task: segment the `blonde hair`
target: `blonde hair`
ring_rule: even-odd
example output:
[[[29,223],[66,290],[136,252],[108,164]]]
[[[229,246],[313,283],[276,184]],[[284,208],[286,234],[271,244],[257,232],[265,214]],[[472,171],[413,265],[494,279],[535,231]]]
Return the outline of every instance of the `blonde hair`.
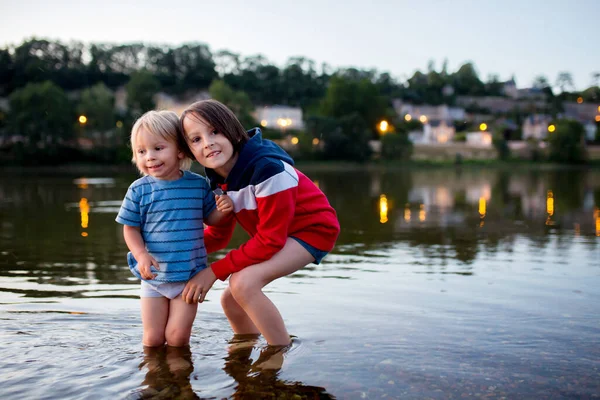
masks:
[[[184,156],[179,163],[180,169],[185,170],[189,170],[192,164],[192,160],[186,153],[187,145],[182,142],[183,136],[181,133],[179,118],[175,112],[163,110],[161,111],[149,111],[142,115],[135,123],[132,128],[130,142],[132,153],[132,161],[137,167],[136,160],[136,154],[135,147],[142,130],[151,134],[159,137],[172,143],[176,144],[179,151],[183,152]]]

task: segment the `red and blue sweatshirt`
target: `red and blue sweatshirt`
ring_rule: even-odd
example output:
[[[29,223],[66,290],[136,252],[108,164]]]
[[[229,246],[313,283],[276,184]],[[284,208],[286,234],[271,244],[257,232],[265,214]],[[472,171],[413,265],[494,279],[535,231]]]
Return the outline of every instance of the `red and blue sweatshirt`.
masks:
[[[206,167],[206,174],[213,190],[220,186],[233,201],[235,218],[231,218],[227,224],[218,227],[210,226],[205,231],[205,245],[208,253],[224,248],[228,244],[237,221],[251,238],[237,249],[232,250],[222,259],[212,263],[211,267],[217,278],[224,280],[231,274],[244,268],[267,260],[282,249],[288,237],[293,236],[323,251],[329,251],[334,247],[340,228],[336,213],[321,190],[307,177],[295,168],[292,158],[282,149],[272,141],[263,139],[259,128],[254,128],[248,132],[250,139],[242,148],[237,161],[225,180],[213,170]]]

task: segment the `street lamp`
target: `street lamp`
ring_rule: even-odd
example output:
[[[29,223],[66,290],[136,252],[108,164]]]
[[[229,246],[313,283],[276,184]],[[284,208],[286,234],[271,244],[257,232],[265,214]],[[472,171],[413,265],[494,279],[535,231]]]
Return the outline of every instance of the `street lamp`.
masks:
[[[386,133],[388,131],[389,125],[387,121],[386,120],[382,120],[379,124],[378,127],[379,130],[382,135]]]
[[[555,132],[556,128],[556,126],[552,124],[550,125],[549,125],[547,129],[548,129],[548,132],[553,133],[551,132]]]
[[[481,131],[486,131],[488,127],[486,123],[481,123],[479,127]]]
[[[87,122],[87,117],[84,115],[80,115],[78,119],[78,120],[81,125],[85,125]]]

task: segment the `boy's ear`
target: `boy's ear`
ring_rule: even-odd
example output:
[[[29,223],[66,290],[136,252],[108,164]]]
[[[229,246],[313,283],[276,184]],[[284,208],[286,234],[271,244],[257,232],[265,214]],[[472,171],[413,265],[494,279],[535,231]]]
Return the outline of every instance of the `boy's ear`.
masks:
[[[180,159],[180,160],[184,158],[185,156],[184,152],[180,151],[178,153],[178,159]]]

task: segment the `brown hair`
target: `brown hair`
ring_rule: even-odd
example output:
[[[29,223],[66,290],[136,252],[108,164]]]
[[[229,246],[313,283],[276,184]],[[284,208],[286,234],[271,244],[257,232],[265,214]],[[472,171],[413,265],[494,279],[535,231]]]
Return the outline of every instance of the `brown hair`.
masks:
[[[145,113],[136,121],[132,128],[130,141],[132,152],[132,161],[137,167],[136,160],[137,154],[135,150],[140,135],[145,134],[149,134],[160,137],[164,140],[171,142],[177,145],[178,150],[184,153],[185,157],[178,162],[181,170],[189,170],[195,157],[187,155],[187,143],[182,144],[180,137],[182,137],[179,120],[175,112],[163,110],[157,111],[152,110]]]
[[[193,158],[193,155],[187,144],[187,137],[183,125],[185,117],[200,117],[210,124],[216,131],[222,134],[231,142],[236,153],[240,151],[243,146],[249,139],[248,134],[233,112],[226,106],[220,102],[212,99],[210,100],[204,100],[193,103],[184,110],[180,118],[180,128],[186,145],[184,150],[185,154]]]

